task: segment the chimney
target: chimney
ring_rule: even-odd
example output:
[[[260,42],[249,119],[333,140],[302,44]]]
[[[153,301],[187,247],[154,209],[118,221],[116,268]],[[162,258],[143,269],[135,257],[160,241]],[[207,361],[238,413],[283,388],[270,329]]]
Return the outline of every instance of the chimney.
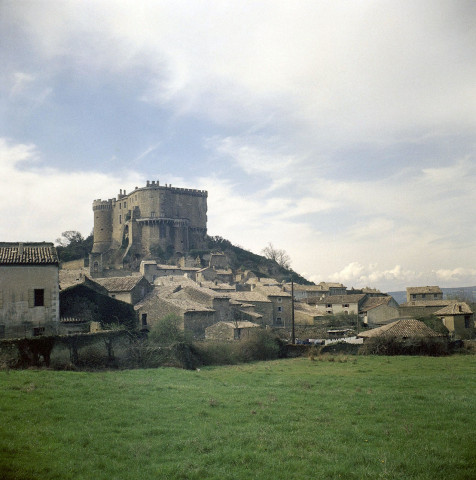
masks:
[[[149,187],[150,181],[149,183],[149,179],[148,181],[147,179],[146,186]]]

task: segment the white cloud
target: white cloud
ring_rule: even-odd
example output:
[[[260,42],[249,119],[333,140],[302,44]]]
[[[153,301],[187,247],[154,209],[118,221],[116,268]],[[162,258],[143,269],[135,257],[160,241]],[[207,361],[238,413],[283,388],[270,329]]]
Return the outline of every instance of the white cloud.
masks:
[[[0,229],[0,238],[4,241],[54,241],[64,230],[79,230],[84,235],[88,235],[93,227],[92,201],[102,195],[106,198],[112,198],[124,183],[142,182],[141,177],[133,172],[125,172],[120,176],[106,175],[94,172],[63,172],[46,167],[38,151],[34,145],[15,144],[0,137],[0,165],[3,173],[0,182],[0,214],[2,218]]]

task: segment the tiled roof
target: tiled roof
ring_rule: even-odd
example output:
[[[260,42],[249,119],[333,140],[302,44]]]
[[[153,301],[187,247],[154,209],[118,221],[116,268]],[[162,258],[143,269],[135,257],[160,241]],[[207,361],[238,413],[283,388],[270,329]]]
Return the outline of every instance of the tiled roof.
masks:
[[[229,322],[221,321],[223,322],[218,322],[212,326],[214,326],[219,324],[222,325],[226,325],[232,328],[253,328],[261,326],[257,324],[252,322],[247,321]]]
[[[455,300],[416,300],[412,301],[400,304],[400,307],[443,307],[447,306],[456,302]]]
[[[361,308],[361,311],[367,311],[382,305],[388,305],[390,301],[393,298],[390,296],[380,296],[378,297],[371,297],[367,298]]]
[[[318,304],[343,304],[358,303],[367,295],[363,294],[352,294],[350,295],[334,295],[325,297],[317,301]]]
[[[464,302],[457,302],[453,304],[451,304],[435,312],[434,311],[434,315],[458,315],[471,314],[473,313],[470,307]]]
[[[441,289],[437,286],[424,286],[422,287],[407,287],[407,293],[412,294],[420,294],[433,293],[437,293],[441,294],[442,293]]]
[[[404,338],[415,337],[438,337],[443,335],[434,331],[422,322],[414,319],[408,319],[404,320],[402,319],[383,326],[364,332],[362,332],[357,336],[362,337],[369,338],[381,336],[388,336]]]
[[[245,303],[262,302],[271,303],[265,295],[256,291],[240,291],[236,292],[230,292],[230,297],[235,300],[245,302]]]
[[[281,287],[275,286],[266,286],[258,285],[254,288],[258,291],[269,297],[271,296],[274,297],[291,297],[290,293],[283,291]]]
[[[0,243],[0,264],[5,265],[39,265],[58,264],[59,262],[56,250],[52,243],[40,243],[36,244],[30,243],[14,243]]]
[[[96,277],[95,281],[104,287],[110,292],[130,291],[145,277],[136,275],[136,276],[115,277],[97,278]]]

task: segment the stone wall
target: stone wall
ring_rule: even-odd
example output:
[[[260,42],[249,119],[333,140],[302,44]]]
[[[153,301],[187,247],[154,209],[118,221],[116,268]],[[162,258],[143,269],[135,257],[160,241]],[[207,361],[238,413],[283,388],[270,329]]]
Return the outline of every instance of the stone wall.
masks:
[[[6,338],[19,337],[30,337],[36,334],[56,334],[59,320],[59,294],[58,265],[47,265],[41,266],[35,265],[0,266],[0,334]],[[35,300],[35,290],[43,290],[43,301],[41,306],[35,306],[39,299]]]

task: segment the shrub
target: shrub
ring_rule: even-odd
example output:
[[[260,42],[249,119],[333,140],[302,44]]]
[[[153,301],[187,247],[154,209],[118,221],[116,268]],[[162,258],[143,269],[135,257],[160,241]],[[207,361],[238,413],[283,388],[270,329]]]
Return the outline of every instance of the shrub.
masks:
[[[181,327],[181,318],[173,314],[169,314],[157,322],[152,328],[147,338],[154,344],[164,346],[169,346],[176,342],[191,342],[191,337],[189,332],[185,332]]]
[[[448,343],[446,339],[441,337],[425,338],[408,338],[404,339],[391,336],[381,336],[368,339],[358,351],[362,354],[385,355],[422,355],[439,356],[448,354]]]
[[[203,364],[206,365],[231,365],[239,363],[240,359],[239,348],[240,347],[239,342],[228,343],[226,342],[213,342],[210,341],[206,342],[198,342],[194,344]]]
[[[241,340],[239,344],[240,348],[240,360],[245,361],[270,360],[279,358],[283,347],[283,344],[281,340],[273,334],[262,329],[255,329],[250,334],[248,338]]]

